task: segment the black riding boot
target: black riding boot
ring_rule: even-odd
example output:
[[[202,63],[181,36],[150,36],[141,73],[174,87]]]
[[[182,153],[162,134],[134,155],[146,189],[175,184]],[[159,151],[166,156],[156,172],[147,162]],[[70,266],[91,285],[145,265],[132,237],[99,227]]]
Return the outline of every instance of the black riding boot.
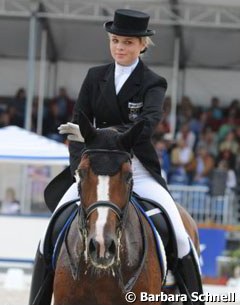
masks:
[[[51,303],[53,287],[53,272],[50,265],[51,264],[47,265],[43,256],[40,252],[38,246],[38,249],[36,255],[35,260],[32,277],[31,287],[29,301],[29,305],[50,305]]]
[[[50,305],[53,291],[54,271],[52,268],[51,261],[47,262],[45,258],[40,252],[38,248],[35,259],[30,294],[29,305]],[[58,238],[58,246],[62,246],[60,241],[64,238],[64,233],[59,239],[59,234],[72,213],[78,209],[78,207],[75,203],[78,199],[66,203],[57,210],[54,215],[51,219],[45,236],[44,247],[44,251],[47,255],[46,256],[51,258],[52,256],[53,250]]]
[[[187,305],[203,305],[204,301],[196,300],[196,295],[204,294],[203,293],[203,291],[201,277],[199,270],[199,268],[197,264],[196,259],[193,254],[192,250],[190,250],[190,253],[181,259],[178,260],[178,263],[176,273],[175,273],[179,288],[181,294],[187,295],[188,301],[183,303]],[[191,300],[191,296],[192,294],[193,298]]]

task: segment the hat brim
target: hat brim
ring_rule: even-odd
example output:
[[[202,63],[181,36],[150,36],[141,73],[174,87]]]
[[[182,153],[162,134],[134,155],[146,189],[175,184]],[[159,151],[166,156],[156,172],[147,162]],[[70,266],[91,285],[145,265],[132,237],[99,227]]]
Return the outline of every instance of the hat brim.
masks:
[[[132,31],[127,31],[123,29],[115,28],[111,25],[113,25],[113,21],[109,21],[104,23],[104,29],[108,32],[112,34],[115,34],[121,36],[134,37],[138,37],[153,36],[155,33],[155,31],[150,29],[146,29],[148,30],[142,32]]]

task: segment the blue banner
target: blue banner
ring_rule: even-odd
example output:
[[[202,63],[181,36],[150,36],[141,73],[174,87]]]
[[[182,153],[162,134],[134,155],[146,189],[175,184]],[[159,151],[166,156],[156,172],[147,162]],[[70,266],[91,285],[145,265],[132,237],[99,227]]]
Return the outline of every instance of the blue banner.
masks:
[[[222,255],[226,247],[226,231],[222,229],[213,229],[209,228],[205,229],[201,228],[199,231],[200,245],[201,255],[200,262],[202,270],[202,275],[205,276],[216,277],[217,275],[217,257]]]

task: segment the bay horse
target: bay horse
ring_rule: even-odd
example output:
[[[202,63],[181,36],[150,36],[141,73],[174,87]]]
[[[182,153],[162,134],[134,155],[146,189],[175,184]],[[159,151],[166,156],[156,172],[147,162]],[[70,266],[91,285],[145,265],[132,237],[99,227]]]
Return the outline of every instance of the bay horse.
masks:
[[[140,122],[136,124],[130,129],[122,134],[111,128],[98,130],[93,127],[86,117],[82,113],[79,125],[80,130],[85,142],[86,148],[81,156],[79,166],[76,172],[78,187],[81,203],[77,209],[76,216],[68,229],[57,260],[54,281],[54,305],[119,305],[128,304],[125,298],[127,292],[132,291],[138,296],[144,291],[153,294],[160,294],[163,282],[162,271],[157,253],[152,230],[149,224],[141,214],[129,203],[132,190],[132,175],[130,151],[142,130],[144,123]],[[199,249],[197,228],[191,216],[181,207],[180,212],[187,230],[195,245]],[[137,298],[135,304],[142,304]]]

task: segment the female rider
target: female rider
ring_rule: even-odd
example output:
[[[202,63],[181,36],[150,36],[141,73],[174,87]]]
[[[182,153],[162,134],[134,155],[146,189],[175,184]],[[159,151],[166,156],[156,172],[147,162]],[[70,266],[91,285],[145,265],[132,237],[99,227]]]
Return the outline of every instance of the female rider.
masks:
[[[104,28],[109,33],[110,51],[113,59],[112,63],[89,69],[80,91],[73,113],[73,123],[77,123],[78,114],[80,110],[84,112],[92,123],[98,128],[105,128],[111,126],[118,126],[119,130],[123,131],[127,129],[139,120],[145,119],[145,126],[133,150],[134,155],[133,162],[133,178],[134,184],[133,189],[138,195],[155,201],[166,210],[173,224],[177,245],[178,264],[176,272],[177,278],[181,278],[180,290],[184,291],[181,287],[185,286],[189,293],[197,292],[202,293],[201,281],[197,262],[192,250],[190,242],[176,205],[168,191],[165,181],[161,176],[160,166],[157,155],[151,142],[151,136],[155,127],[161,118],[163,102],[167,84],[166,80],[149,69],[140,58],[140,54],[145,52],[151,42],[150,38],[155,32],[148,28],[149,16],[142,12],[126,9],[115,10],[114,20],[105,23]],[[41,272],[34,272],[33,276],[30,303],[32,305],[35,297],[44,280],[49,272],[46,263],[43,259],[40,246],[37,254],[35,264]],[[70,141],[70,158],[71,170],[73,175],[79,163],[79,152],[85,147],[83,143]],[[66,202],[78,196],[75,181],[60,201],[57,208]],[[39,304],[49,305],[48,293]],[[187,304],[193,303],[189,298]],[[51,282],[47,288],[53,284]]]

